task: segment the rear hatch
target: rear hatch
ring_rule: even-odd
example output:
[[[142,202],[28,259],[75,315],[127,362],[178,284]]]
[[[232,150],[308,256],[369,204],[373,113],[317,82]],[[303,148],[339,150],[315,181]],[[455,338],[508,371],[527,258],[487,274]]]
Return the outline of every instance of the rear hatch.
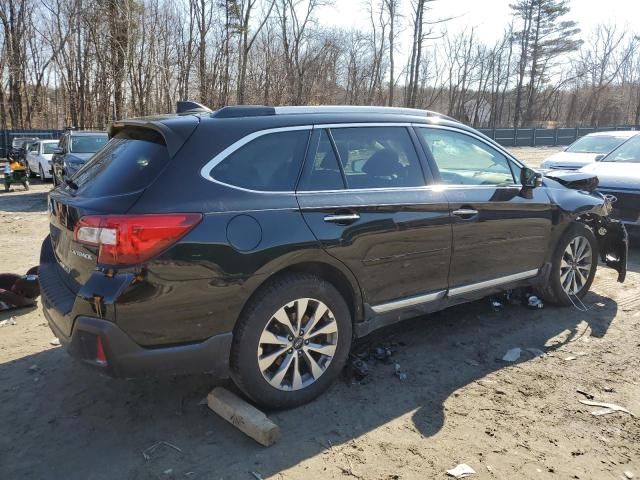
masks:
[[[63,186],[59,187],[50,194],[48,208],[49,212],[51,244],[61,279],[75,294],[96,269],[98,261],[98,248],[76,241],[74,233],[80,219],[90,215],[114,215],[125,214],[135,203],[145,190],[167,166],[173,156],[189,135],[169,136],[169,145],[161,131],[166,125],[149,128],[149,124],[141,125],[137,122],[132,125],[125,123],[113,132],[110,141]],[[195,121],[182,117],[182,121],[191,124],[188,135],[194,130],[198,122],[197,117],[192,117]],[[178,139],[181,143],[176,145]]]

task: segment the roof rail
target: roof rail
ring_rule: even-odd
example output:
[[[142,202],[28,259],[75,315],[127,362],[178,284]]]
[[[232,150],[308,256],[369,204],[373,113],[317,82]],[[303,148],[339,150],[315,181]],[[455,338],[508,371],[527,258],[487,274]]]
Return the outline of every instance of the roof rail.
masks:
[[[276,111],[274,107],[257,105],[239,105],[235,106],[227,106],[215,111],[211,115],[212,118],[230,118],[247,117],[266,116],[275,115]]]
[[[213,111],[205,106],[199,103],[193,101],[187,100],[182,101],[177,101],[176,109],[176,113],[180,114],[183,113],[187,113],[191,112],[196,113],[208,113]]]
[[[408,115],[418,116],[437,117],[456,122],[459,121],[446,115],[434,111],[411,108],[397,107],[365,106],[333,105],[325,106],[291,106],[275,107],[276,114],[355,114],[360,113],[383,114]]]

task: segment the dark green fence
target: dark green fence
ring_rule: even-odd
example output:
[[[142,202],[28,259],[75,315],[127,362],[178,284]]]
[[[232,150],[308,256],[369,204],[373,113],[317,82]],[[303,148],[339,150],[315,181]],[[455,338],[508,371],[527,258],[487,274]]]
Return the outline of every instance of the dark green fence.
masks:
[[[627,125],[625,126],[585,127],[546,129],[548,128],[512,128],[478,129],[484,134],[495,140],[501,145],[510,147],[515,146],[527,146],[531,147],[540,146],[560,146],[569,145],[582,136],[599,131],[624,130],[640,130],[640,125]]]
[[[0,158],[5,158],[9,149],[11,148],[12,139],[19,137],[37,137],[41,139],[59,139],[64,130],[42,129],[12,129],[10,130],[0,130]]]

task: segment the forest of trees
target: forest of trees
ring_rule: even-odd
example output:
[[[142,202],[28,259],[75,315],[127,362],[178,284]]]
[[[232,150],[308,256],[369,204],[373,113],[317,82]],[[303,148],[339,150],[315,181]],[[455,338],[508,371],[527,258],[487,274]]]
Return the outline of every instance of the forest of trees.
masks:
[[[361,2],[361,15],[368,20],[369,28],[361,30],[328,28],[317,20],[319,10],[331,8],[332,0],[0,0],[0,128],[103,128],[114,119],[172,112],[178,99],[192,99],[213,108],[236,103],[278,105],[354,104],[407,106],[439,111],[477,127],[640,124],[640,35],[619,25],[603,24],[591,31],[580,30],[580,19],[572,16],[569,0],[509,0],[512,16],[500,40],[489,45],[480,39],[473,27],[453,33],[447,31],[448,19],[442,16],[441,0],[336,0]]]

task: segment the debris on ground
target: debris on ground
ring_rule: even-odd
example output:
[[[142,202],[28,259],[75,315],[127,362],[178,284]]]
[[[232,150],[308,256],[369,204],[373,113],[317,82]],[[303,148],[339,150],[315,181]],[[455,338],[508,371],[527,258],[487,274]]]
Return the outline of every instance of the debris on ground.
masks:
[[[34,364],[30,366],[28,370],[29,373],[34,373],[38,371],[39,370],[39,366],[36,364]]]
[[[165,475],[172,475],[173,473],[173,469],[169,468],[169,469],[164,470],[163,473]]]
[[[395,363],[394,366],[394,375],[398,377],[401,381],[406,381],[408,377],[406,372],[402,371],[401,367],[399,363]]]
[[[527,351],[535,357],[541,357],[545,355],[545,352],[537,348],[526,348]]]
[[[579,402],[585,404],[585,405],[602,407],[602,409],[590,412],[595,416],[599,416],[609,414],[616,412],[621,412],[629,414],[632,416],[636,416],[627,409],[621,406],[615,404],[595,401],[591,400],[579,400]]]
[[[59,339],[58,338],[54,338],[48,343],[53,346],[60,346],[61,344]]]
[[[250,474],[257,480],[264,480],[261,474],[257,472],[253,471],[249,471]]]
[[[572,361],[577,359],[577,357],[575,356],[570,356],[563,359],[566,361]]]
[[[499,301],[494,298],[490,298],[490,304],[494,312],[498,312],[504,309],[504,307],[503,303]]]
[[[35,305],[35,300],[40,294],[40,289],[38,277],[38,267],[33,267],[27,271],[26,275],[20,275],[8,273],[0,274],[0,310],[7,310]]]
[[[629,471],[625,471],[624,474],[624,476],[628,479],[632,479],[634,478],[634,474],[633,473]]]
[[[149,447],[142,452],[143,458],[147,461],[151,459],[152,454],[157,448],[161,446],[165,446],[175,450],[183,455],[183,451],[177,446],[165,441],[161,441]]]
[[[445,472],[450,476],[460,479],[476,474],[475,470],[467,464],[460,464],[453,468]]]
[[[216,387],[207,395],[208,406],[211,410],[242,432],[264,446],[268,447],[274,444],[280,437],[280,428],[262,412],[244,400],[228,390],[222,387]]]
[[[510,362],[514,362],[519,359],[520,356],[522,352],[521,348],[517,347],[516,347],[507,351],[503,357],[502,358],[503,361]]]
[[[351,354],[350,356],[349,365],[350,370],[353,374],[356,381],[361,381],[367,377],[369,373],[368,367],[365,361],[355,355]]]
[[[544,308],[544,304],[541,299],[534,295],[532,295],[527,298],[527,306],[532,309],[540,309]]]
[[[592,400],[595,398],[594,395],[582,390],[578,389],[577,388],[576,392],[586,397],[587,399]]]

